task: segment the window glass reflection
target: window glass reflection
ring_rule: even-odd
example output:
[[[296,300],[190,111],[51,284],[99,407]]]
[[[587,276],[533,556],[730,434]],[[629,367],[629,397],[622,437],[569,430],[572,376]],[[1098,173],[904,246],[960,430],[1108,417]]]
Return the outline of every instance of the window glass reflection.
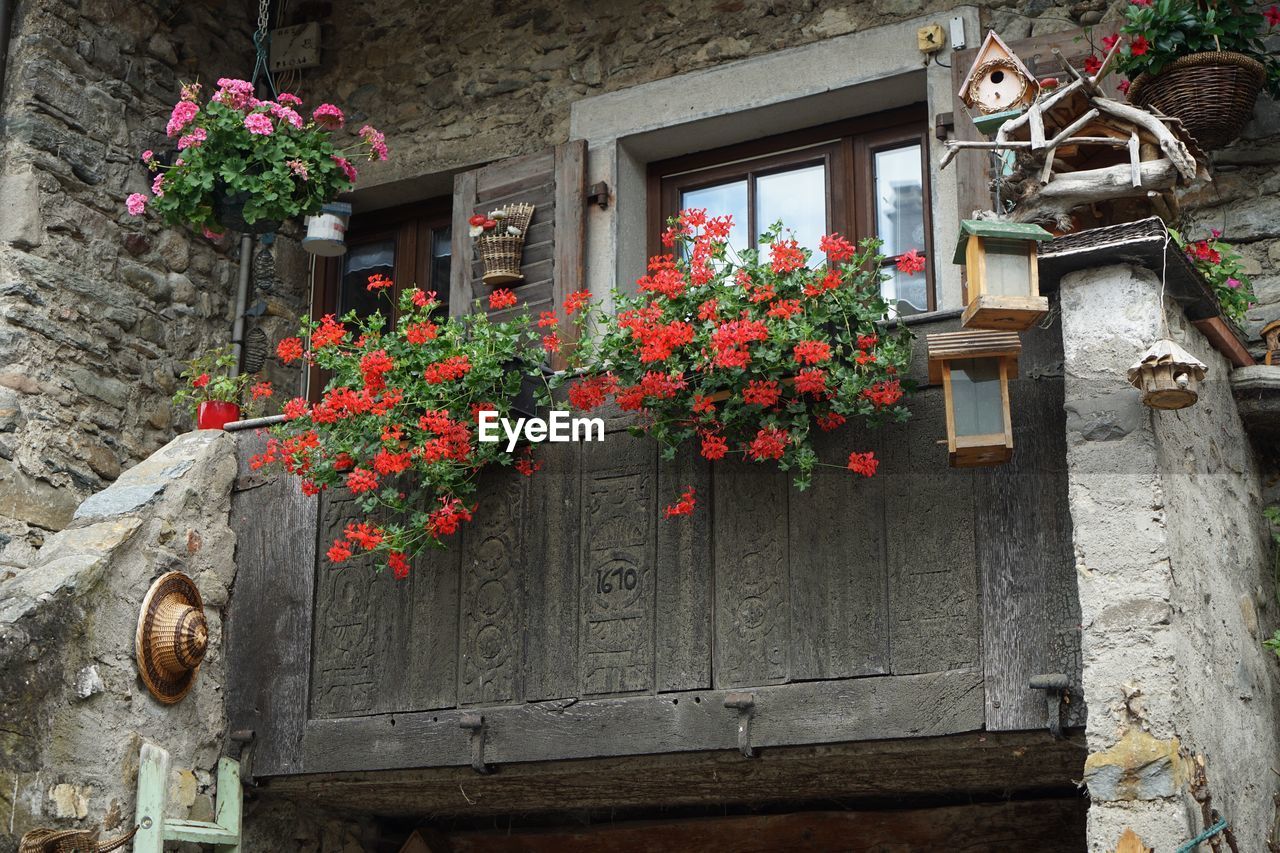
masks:
[[[377,274],[394,279],[395,241],[391,238],[353,245],[343,259],[342,276],[339,288],[337,313],[339,317],[354,309],[360,317],[369,316],[380,307],[378,294],[368,291],[367,284],[370,276]]]
[[[748,192],[746,179],[734,182],[685,191],[681,195],[680,209],[706,209],[708,217],[730,215],[734,218],[729,239],[729,246],[739,252],[749,247],[750,239],[748,232]]]
[[[432,249],[430,259],[431,289],[435,291],[441,304],[436,313],[447,315],[451,270],[451,226],[445,226],[432,231]]]
[[[799,243],[814,253],[811,264],[821,263],[823,258],[818,253],[819,238],[827,231],[826,200],[826,170],[823,164],[759,176],[756,185],[756,206],[758,227],[762,230],[769,228],[774,222],[781,220]]]
[[[876,152],[874,156],[874,171],[877,235],[883,242],[882,252],[887,256],[892,257],[914,250],[924,252],[925,240],[921,154],[919,143],[904,147]]]

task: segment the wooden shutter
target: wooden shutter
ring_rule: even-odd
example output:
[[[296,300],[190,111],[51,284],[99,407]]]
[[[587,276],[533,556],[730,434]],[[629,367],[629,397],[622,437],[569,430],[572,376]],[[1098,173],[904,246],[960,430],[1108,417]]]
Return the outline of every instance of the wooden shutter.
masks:
[[[487,213],[506,204],[524,202],[535,204],[535,211],[527,234],[521,270],[526,280],[510,286],[520,298],[519,307],[490,314],[501,319],[527,305],[534,316],[547,309],[563,313],[561,304],[567,294],[582,289],[585,215],[585,140],[575,140],[537,153],[511,158],[461,173],[455,177],[453,213],[453,259],[451,289],[451,313],[464,314],[474,310],[474,299],[486,299],[493,288],[482,281],[483,267],[468,231],[468,218],[477,213]],[[570,326],[562,323],[562,338]]]
[[[1041,36],[1008,42],[1008,47],[1038,79],[1055,75],[1065,84],[1070,78],[1053,52],[1056,48],[1077,70],[1082,70],[1083,60],[1093,52],[1101,57],[1101,48],[1093,49],[1083,29],[1076,28]],[[974,210],[991,210],[995,200],[990,188],[991,166],[988,152],[961,152],[949,168],[957,169],[957,191],[960,219],[972,218]],[[980,140],[986,138],[976,128],[966,107],[957,94],[978,52],[978,46],[954,53],[951,57],[954,127],[952,137],[959,140]],[[1114,96],[1116,83],[1120,78],[1113,72],[1102,87]],[[983,31],[974,41],[979,47],[985,35]]]

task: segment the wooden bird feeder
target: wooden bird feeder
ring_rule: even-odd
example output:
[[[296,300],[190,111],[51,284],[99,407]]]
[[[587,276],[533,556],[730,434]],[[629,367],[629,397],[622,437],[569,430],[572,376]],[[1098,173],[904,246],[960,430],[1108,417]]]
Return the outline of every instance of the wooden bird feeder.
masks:
[[[1261,331],[1261,335],[1266,345],[1266,353],[1264,363],[1268,365],[1280,365],[1280,318],[1264,326]]]
[[[949,460],[952,467],[976,467],[1002,464],[1011,460],[1013,449],[1009,382],[1018,372],[1017,362],[1021,347],[1018,333],[981,330],[927,335],[929,376],[932,383],[942,383],[944,392]]]
[[[966,328],[1017,331],[1028,329],[1048,312],[1048,299],[1040,295],[1038,272],[1038,242],[1051,238],[1052,234],[1037,225],[994,220],[966,220],[961,222],[961,232],[954,258],[954,263],[966,265],[968,302],[961,321]]]
[[[1207,369],[1205,365],[1172,341],[1165,339],[1157,342],[1128,371],[1129,383],[1143,392],[1142,403],[1148,407],[1166,410],[1174,410],[1189,407],[1198,401],[1198,383],[1203,380]]]

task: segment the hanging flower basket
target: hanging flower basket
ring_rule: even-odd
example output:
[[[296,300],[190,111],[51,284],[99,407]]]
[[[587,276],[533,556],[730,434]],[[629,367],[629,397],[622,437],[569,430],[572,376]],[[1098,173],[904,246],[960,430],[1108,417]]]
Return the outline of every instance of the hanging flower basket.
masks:
[[[490,213],[486,218],[482,213],[471,218],[471,227],[484,268],[483,282],[495,286],[523,281],[524,277],[520,270],[527,231],[535,208],[532,204],[522,203],[507,205]]]
[[[1210,51],[1187,55],[1170,62],[1158,74],[1142,73],[1133,82],[1128,94],[1129,100],[1138,106],[1155,109],[1167,116],[1177,118],[1201,146],[1208,150],[1221,149],[1236,140],[1253,113],[1255,102],[1266,79],[1265,68],[1259,61],[1240,53],[1221,51]]]
[[[272,219],[259,219],[251,223],[244,218],[245,205],[253,198],[249,191],[230,192],[223,189],[215,192],[213,198],[214,216],[218,223],[225,229],[246,234],[261,234],[275,232],[281,225],[283,221]]]

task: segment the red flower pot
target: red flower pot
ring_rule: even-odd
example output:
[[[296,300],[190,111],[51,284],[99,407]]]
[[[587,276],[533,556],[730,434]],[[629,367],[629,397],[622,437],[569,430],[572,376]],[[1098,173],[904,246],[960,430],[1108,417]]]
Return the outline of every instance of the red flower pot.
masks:
[[[199,403],[197,411],[197,428],[203,430],[209,429],[218,430],[224,429],[226,424],[240,419],[240,407],[235,403],[220,401],[208,401]]]

